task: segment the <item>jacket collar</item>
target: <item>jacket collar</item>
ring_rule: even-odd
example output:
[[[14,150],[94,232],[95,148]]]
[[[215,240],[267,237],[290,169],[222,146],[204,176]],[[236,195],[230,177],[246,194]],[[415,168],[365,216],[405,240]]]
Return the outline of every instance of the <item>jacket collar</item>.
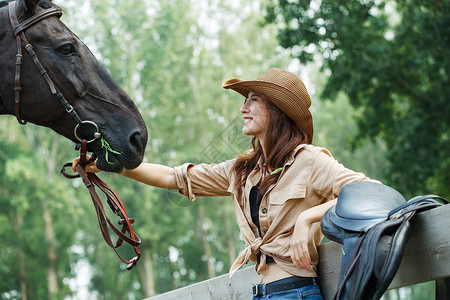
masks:
[[[249,175],[247,180],[247,184],[250,188],[256,185],[260,182],[262,176],[262,172],[260,171],[264,169],[264,163],[262,162],[262,158],[259,158],[257,165]],[[296,155],[300,152],[300,150],[307,146],[307,144],[301,144],[297,146],[296,146],[292,152],[291,152],[289,157],[283,167],[283,169],[293,164],[295,160]]]

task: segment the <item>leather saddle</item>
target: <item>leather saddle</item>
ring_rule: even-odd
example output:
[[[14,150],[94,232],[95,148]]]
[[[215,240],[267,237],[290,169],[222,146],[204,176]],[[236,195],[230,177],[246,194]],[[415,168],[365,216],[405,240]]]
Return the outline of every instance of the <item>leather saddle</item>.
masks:
[[[438,200],[448,203],[445,199],[435,195],[417,196],[408,201],[398,192],[394,189],[385,185],[371,182],[356,182],[345,185],[340,191],[337,204],[328,210],[324,215],[321,222],[321,230],[327,238],[343,245],[343,250],[338,287],[334,299],[356,300],[363,299],[380,299],[390,284],[398,269],[406,245],[410,235],[410,225],[409,220],[418,212],[434,208],[442,205]]]

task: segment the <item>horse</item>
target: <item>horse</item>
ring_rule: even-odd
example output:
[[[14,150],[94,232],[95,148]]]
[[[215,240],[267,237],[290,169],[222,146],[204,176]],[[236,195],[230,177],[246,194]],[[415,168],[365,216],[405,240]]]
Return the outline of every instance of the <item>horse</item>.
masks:
[[[59,19],[63,10],[49,0],[18,0],[0,2],[0,114],[15,116],[20,124],[30,123],[50,128],[59,134],[78,144],[82,141],[87,141],[87,151],[92,152],[97,158],[97,166],[104,171],[116,172],[137,167],[142,162],[148,137],[147,126],[133,101],[94,56],[85,44]]]

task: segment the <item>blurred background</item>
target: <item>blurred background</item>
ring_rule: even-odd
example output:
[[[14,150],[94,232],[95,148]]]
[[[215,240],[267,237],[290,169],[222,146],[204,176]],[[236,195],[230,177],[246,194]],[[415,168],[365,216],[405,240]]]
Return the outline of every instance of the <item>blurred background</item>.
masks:
[[[222,82],[231,78],[253,79],[271,67],[285,68],[299,75],[311,93],[315,132],[313,144],[325,147],[344,165],[378,179],[400,191],[406,198],[431,193],[450,198],[449,172],[450,82],[450,2],[434,0],[311,0],[145,0],[123,1],[54,0],[66,11],[62,19],[85,43],[136,103],[149,127],[149,138],[145,160],[172,166],[188,162],[220,162],[232,158],[249,148],[249,139],[241,134],[242,120],[239,111],[243,98],[233,91],[221,89]],[[61,166],[78,155],[73,143],[44,128],[32,125],[20,126],[14,116],[1,116],[0,125],[0,299],[141,299],[227,273],[231,263],[244,245],[239,235],[230,198],[202,198],[193,203],[174,192],[152,188],[113,174],[99,174],[120,196],[130,216],[136,219],[134,229],[142,240],[140,262],[129,272],[102,238],[88,191],[79,180],[68,180],[59,174]],[[433,299],[434,282],[387,292],[384,299]],[[125,257],[132,257],[132,250],[121,250]]]

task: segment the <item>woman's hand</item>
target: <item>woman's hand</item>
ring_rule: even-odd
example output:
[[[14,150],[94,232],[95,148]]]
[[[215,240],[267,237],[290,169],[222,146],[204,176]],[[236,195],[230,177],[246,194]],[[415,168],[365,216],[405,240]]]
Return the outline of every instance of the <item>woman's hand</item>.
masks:
[[[337,203],[337,198],[336,198],[306,210],[299,214],[294,229],[290,244],[291,250],[291,258],[295,265],[299,268],[303,268],[310,269],[311,260],[308,246],[308,242],[310,234],[312,224],[316,222],[320,222],[322,217],[328,209]]]
[[[96,173],[101,171],[101,170],[97,168],[96,164],[97,160],[95,160],[95,161],[86,166],[85,171],[87,173]],[[72,169],[74,173],[78,173],[76,171],[76,167],[79,163],[80,162],[80,158],[78,157],[74,159],[72,163]],[[90,157],[87,154],[86,158],[88,161]]]
[[[291,252],[291,258],[294,263],[299,269],[303,268],[310,269],[311,260],[308,248],[308,238],[311,226],[311,222],[306,218],[305,214],[300,213],[298,217],[295,225],[292,237],[290,242]]]

